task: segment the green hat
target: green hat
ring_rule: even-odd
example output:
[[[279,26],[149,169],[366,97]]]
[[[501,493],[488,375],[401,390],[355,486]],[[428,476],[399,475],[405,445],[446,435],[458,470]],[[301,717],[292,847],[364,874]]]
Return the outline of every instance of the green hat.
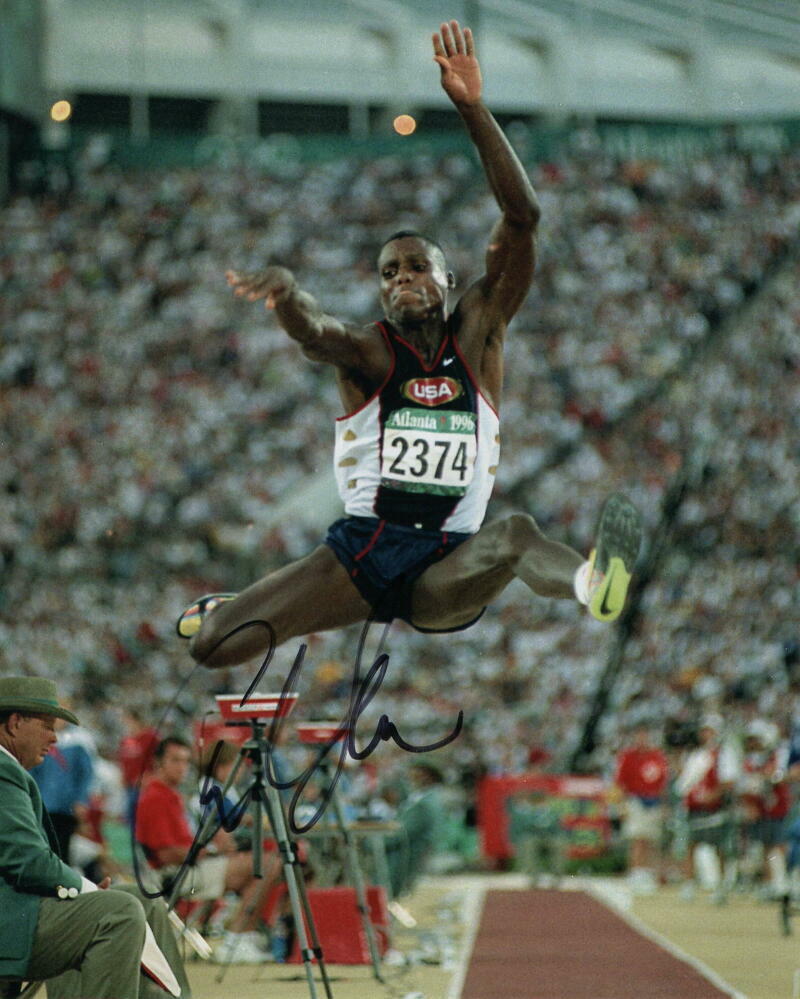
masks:
[[[13,676],[0,678],[0,711],[17,711],[23,713],[45,714],[66,720],[74,724],[80,724],[77,717],[69,710],[59,705],[56,685],[52,680],[38,677]]]

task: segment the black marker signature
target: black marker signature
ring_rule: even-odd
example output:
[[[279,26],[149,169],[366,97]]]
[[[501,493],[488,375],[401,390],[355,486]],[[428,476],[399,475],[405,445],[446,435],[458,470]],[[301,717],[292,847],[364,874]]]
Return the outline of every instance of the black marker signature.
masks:
[[[380,689],[389,665],[389,654],[380,653],[362,679],[361,666],[366,639],[373,621],[369,617],[362,628],[357,650],[348,711],[329,741],[321,745],[312,764],[292,779],[280,780],[274,769],[273,747],[277,744],[285,718],[283,710],[287,700],[293,694],[304,663],[307,647],[305,643],[301,645],[281,691],[277,709],[272,719],[265,745],[264,771],[268,783],[278,791],[294,790],[287,812],[289,828],[296,836],[308,832],[322,817],[330,803],[348,755],[355,760],[366,760],[381,742],[393,741],[401,750],[412,753],[427,753],[446,746],[457,738],[463,728],[463,710],[459,711],[454,728],[447,736],[433,743],[417,746],[406,741],[388,715],[382,714],[371,739],[362,750],[356,746],[356,729],[360,718]],[[173,879],[173,883],[182,881],[188,868],[194,865],[200,852],[221,827],[230,832],[236,829],[243,819],[251,799],[253,788],[248,788],[234,805],[226,807],[221,790],[210,782],[214,766],[223,743],[217,742],[200,794],[203,819],[183,863]],[[269,637],[267,650],[259,670],[241,700],[240,706],[245,706],[268,669],[276,649],[276,636],[273,627],[266,620],[255,620],[242,624],[221,638],[216,648],[244,628],[264,627]],[[320,800],[310,819],[301,825],[296,822],[296,812],[306,787],[318,772],[326,781],[320,793]],[[137,853],[134,849],[133,864],[137,882],[145,897],[154,898],[170,893],[168,885],[160,892],[147,892],[140,878]],[[338,743],[338,759],[331,775],[332,762],[327,757]],[[217,812],[217,822],[208,830],[209,806]]]
[[[205,773],[199,797],[199,802],[203,809],[201,823],[205,822],[210,812],[216,812],[219,821],[214,830],[215,834],[220,828],[228,832],[233,832],[240,824],[243,819],[249,803],[250,795],[249,791],[242,795],[235,804],[228,803],[219,785],[212,782],[212,776],[215,771],[216,763],[225,744],[221,739],[215,745],[212,756]]]
[[[279,706],[270,726],[265,772],[268,782],[278,791],[294,789],[287,816],[291,831],[296,834],[306,833],[317,823],[326,810],[342,772],[347,755],[356,760],[363,760],[369,757],[381,741],[392,741],[402,750],[413,753],[425,753],[444,747],[458,737],[463,726],[463,711],[459,711],[455,727],[449,735],[431,744],[416,746],[403,739],[395,725],[386,714],[381,715],[372,738],[365,748],[359,750],[355,740],[358,721],[379,690],[389,665],[389,654],[380,653],[362,680],[360,673],[364,643],[371,622],[367,621],[361,633],[351,689],[349,709],[344,719],[328,742],[321,746],[313,763],[298,775],[289,780],[279,780],[274,773],[271,747],[277,743],[284,720]],[[311,818],[300,826],[296,821],[296,810],[307,784],[318,771],[328,780],[321,792],[321,800]],[[281,693],[279,705],[284,703],[288,695],[292,694],[305,658],[306,646],[302,644]],[[270,658],[269,653],[258,674],[242,700],[243,704],[266,671]],[[338,759],[333,775],[329,774],[330,764],[326,758],[339,743]]]
[[[301,644],[281,692],[276,712],[271,721],[266,747],[265,774],[270,785],[278,791],[294,790],[288,810],[288,824],[293,833],[302,834],[310,830],[320,819],[326,810],[342,772],[347,755],[356,760],[363,760],[369,757],[381,741],[392,741],[402,750],[412,753],[425,753],[444,747],[458,737],[463,726],[463,711],[459,711],[455,727],[449,735],[431,744],[416,746],[406,741],[386,714],[381,715],[372,738],[365,748],[359,750],[355,740],[358,721],[379,690],[389,665],[389,654],[379,654],[365,676],[361,678],[361,665],[366,639],[373,620],[368,619],[362,629],[358,644],[348,712],[328,742],[321,745],[312,764],[290,780],[280,780],[274,769],[273,747],[277,745],[285,718],[282,708],[293,693],[304,663],[307,645]],[[296,812],[305,789],[318,771],[328,780],[322,789],[320,802],[310,819],[301,825],[296,822]],[[259,670],[239,704],[244,706],[267,671],[275,651],[275,633],[267,621],[254,621],[240,626],[221,640],[220,644],[244,627],[265,626],[271,641]],[[326,758],[339,743],[338,759],[333,776],[329,773],[331,764]]]

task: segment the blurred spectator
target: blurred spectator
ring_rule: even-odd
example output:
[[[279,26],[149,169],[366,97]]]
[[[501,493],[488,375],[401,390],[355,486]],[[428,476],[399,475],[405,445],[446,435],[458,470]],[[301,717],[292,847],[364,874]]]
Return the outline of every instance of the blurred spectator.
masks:
[[[145,722],[143,714],[137,708],[127,707],[121,711],[124,734],[119,744],[118,756],[126,798],[126,814],[130,827],[134,827],[136,804],[142,782],[153,770],[155,751],[159,741],[156,729]]]
[[[630,741],[621,749],[617,757],[615,784],[624,796],[622,834],[629,846],[628,866],[630,886],[636,894],[652,893],[658,885],[660,847],[663,835],[664,805],[669,776],[668,761],[653,730],[655,726],[641,723],[633,730]]]
[[[39,788],[55,832],[60,857],[67,863],[73,863],[71,845],[73,834],[88,822],[90,796],[94,775],[94,764],[83,734],[76,735],[63,719],[55,719],[55,727],[59,735],[58,744],[52,746],[42,762],[30,771]],[[71,702],[65,702],[64,706],[69,707]]]
[[[783,762],[784,753],[779,751],[779,729],[775,724],[758,718],[752,720],[745,729],[742,769],[737,786],[738,798],[742,812],[743,851],[756,854],[753,858],[757,870],[765,876],[763,880],[768,886],[768,896],[779,899],[788,893],[786,862],[789,835],[788,822],[792,802],[789,783],[785,778]]]
[[[396,898],[410,892],[419,876],[423,874],[440,837],[439,832],[442,826],[444,803],[441,796],[442,772],[435,764],[427,761],[413,764],[409,770],[410,792],[397,808],[396,819],[402,826],[402,832],[387,840],[389,868],[392,896]]]
[[[261,947],[261,935],[258,931],[260,914],[259,905],[268,889],[280,876],[280,866],[275,854],[263,857],[263,879],[254,879],[251,851],[237,852],[230,833],[220,827],[215,835],[198,853],[185,874],[179,890],[181,896],[188,896],[195,900],[221,900],[227,891],[240,895],[240,905],[217,952],[217,959],[226,963],[261,963],[269,959]],[[137,808],[136,823],[136,838],[143,848],[149,864],[155,869],[165,891],[170,892],[170,885],[180,874],[194,842],[195,833],[180,789],[187,779],[191,762],[190,745],[174,735],[160,741],[156,753],[157,769],[142,791]]]
[[[726,865],[735,854],[734,829],[731,794],[739,775],[740,763],[730,745],[723,742],[723,719],[716,715],[709,715],[701,720],[699,728],[699,746],[688,754],[676,782],[676,790],[682,795],[688,821],[688,846],[684,869],[684,895],[690,898],[695,878],[709,886],[714,886],[716,901],[723,901],[728,887]],[[698,846],[710,848],[699,854]]]
[[[200,770],[199,795],[197,801],[190,805],[198,826],[210,815],[214,816],[224,829],[230,830],[236,840],[242,836],[239,830],[252,824],[252,815],[242,809],[243,803],[238,793],[236,784],[226,787],[239,758],[239,751],[232,743],[221,741],[206,747],[200,758]]]

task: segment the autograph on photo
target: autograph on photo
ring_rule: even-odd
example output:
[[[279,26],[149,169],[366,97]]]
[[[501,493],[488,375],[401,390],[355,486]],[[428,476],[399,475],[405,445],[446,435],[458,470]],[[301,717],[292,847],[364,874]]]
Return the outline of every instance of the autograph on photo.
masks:
[[[454,742],[463,728],[463,711],[459,710],[453,730],[440,740],[424,745],[415,745],[407,741],[387,714],[382,714],[368,743],[361,749],[356,740],[358,722],[380,689],[389,666],[389,654],[381,651],[362,677],[362,661],[366,640],[372,621],[367,619],[359,637],[347,712],[329,740],[320,745],[311,764],[295,776],[282,779],[276,771],[273,750],[279,743],[286,712],[282,710],[288,698],[293,696],[306,658],[307,644],[301,644],[281,690],[279,701],[264,741],[265,757],[264,771],[267,782],[279,792],[293,791],[287,810],[287,822],[292,833],[298,836],[308,832],[324,815],[343,771],[346,759],[366,760],[382,742],[392,742],[403,751],[416,754],[434,751]],[[182,880],[185,871],[195,863],[200,852],[220,828],[230,833],[238,828],[252,803],[253,787],[248,788],[232,806],[225,803],[222,790],[210,777],[224,742],[218,741],[214,748],[199,797],[203,820],[173,882]],[[273,658],[276,646],[274,632],[268,621],[252,621],[241,625],[221,640],[220,644],[244,628],[263,627],[269,636],[268,648],[258,671],[241,700],[240,707],[245,706],[266,674]],[[315,809],[310,818],[298,824],[297,815],[305,790],[314,778],[322,780]],[[147,891],[141,880],[137,853],[134,849],[134,870],[140,889],[150,898],[169,894],[168,886],[157,892]],[[206,820],[210,809],[216,812],[216,821],[211,824]],[[335,746],[339,755],[334,768],[331,757]]]

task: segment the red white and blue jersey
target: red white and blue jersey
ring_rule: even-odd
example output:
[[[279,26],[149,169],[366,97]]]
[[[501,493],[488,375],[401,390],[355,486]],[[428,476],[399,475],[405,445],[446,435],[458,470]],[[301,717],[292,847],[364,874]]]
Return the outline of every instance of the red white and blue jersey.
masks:
[[[380,518],[393,523],[435,530],[475,533],[482,524],[494,483],[500,447],[498,414],[482,395],[452,333],[447,331],[432,363],[428,366],[417,350],[385,321],[376,324],[385,340],[392,359],[388,376],[376,392],[359,409],[337,420],[334,465],[339,492],[348,515]]]

